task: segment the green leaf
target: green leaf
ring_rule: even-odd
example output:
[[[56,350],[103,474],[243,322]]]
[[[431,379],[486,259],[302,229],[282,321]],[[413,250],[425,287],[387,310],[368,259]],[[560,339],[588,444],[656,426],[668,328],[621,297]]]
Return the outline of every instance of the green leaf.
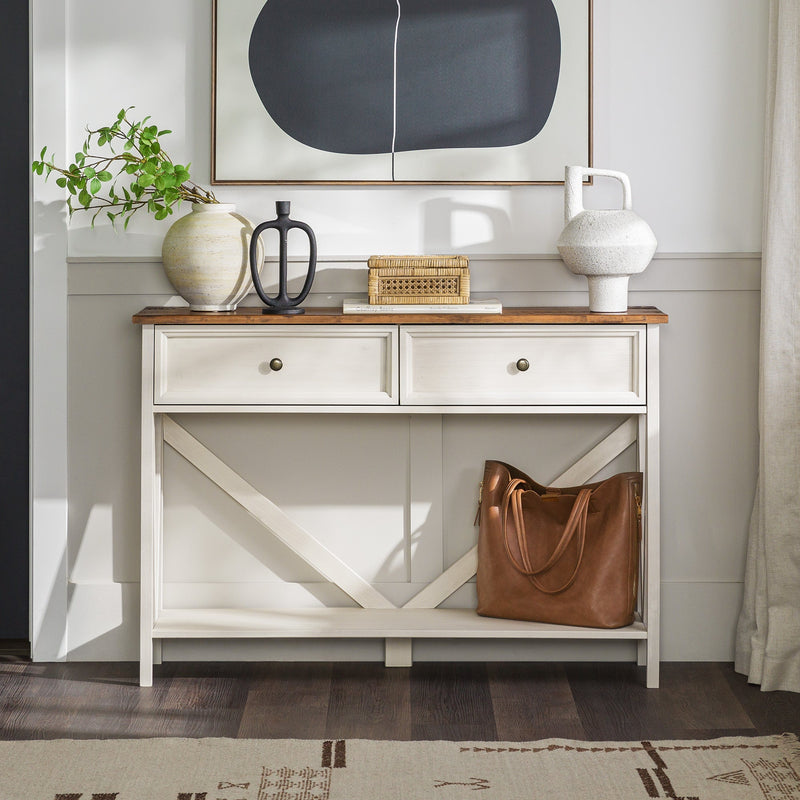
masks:
[[[151,147],[153,153],[157,155],[161,152],[161,148],[159,143],[155,140],[153,140]]]
[[[170,212],[166,207],[160,206],[153,217],[157,220],[162,220],[168,216]]]
[[[84,188],[80,193],[78,199],[83,207],[87,207],[91,204],[92,198],[90,194]]]
[[[110,181],[113,178],[112,173],[106,170],[104,170],[96,174],[96,177],[100,180],[104,182]]]
[[[173,132],[170,130],[162,130],[158,132],[158,135],[159,137],[165,135],[171,134]]]
[[[60,176],[62,177],[57,178],[56,183],[59,187],[64,188],[67,186],[67,181],[66,177]]]
[[[96,177],[91,180],[89,191],[94,195],[98,194],[101,191],[102,187],[101,181]]]
[[[159,191],[163,191],[166,187],[166,180],[163,175],[159,175],[155,177],[154,186]]]
[[[148,160],[143,166],[143,171],[151,175],[155,175],[159,170],[159,163],[155,160]]]
[[[47,146],[43,147],[40,153],[40,159],[43,160],[44,160],[47,149]]]
[[[155,179],[152,174],[146,173],[142,173],[137,179],[136,183],[138,186],[143,188],[153,184]]]
[[[87,179],[94,178],[96,174],[96,172],[94,168],[90,166],[91,167],[86,167],[84,171],[84,174]]]

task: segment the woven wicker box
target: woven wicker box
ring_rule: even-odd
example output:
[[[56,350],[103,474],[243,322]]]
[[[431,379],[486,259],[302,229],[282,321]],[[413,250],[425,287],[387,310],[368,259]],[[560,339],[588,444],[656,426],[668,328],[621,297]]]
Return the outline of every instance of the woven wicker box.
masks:
[[[369,276],[368,283],[369,304],[374,305],[447,304],[468,304],[470,295],[469,260],[467,256],[373,256],[368,259]]]

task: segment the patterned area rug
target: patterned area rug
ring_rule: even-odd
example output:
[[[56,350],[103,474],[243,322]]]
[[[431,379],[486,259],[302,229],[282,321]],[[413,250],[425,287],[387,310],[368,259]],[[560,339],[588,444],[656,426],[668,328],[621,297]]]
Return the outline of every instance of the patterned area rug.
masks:
[[[464,798],[521,800],[648,800],[659,797],[680,800],[781,800],[800,797],[800,747],[794,734],[782,736],[685,741],[610,743],[551,740],[523,743],[409,742],[352,740],[324,741],[285,740],[179,739],[0,742],[0,799],[5,800],[424,800],[460,800]]]

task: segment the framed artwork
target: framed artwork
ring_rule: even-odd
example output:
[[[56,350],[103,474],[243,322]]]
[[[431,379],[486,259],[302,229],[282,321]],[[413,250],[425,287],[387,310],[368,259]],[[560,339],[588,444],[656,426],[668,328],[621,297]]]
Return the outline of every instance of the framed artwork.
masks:
[[[214,0],[213,15],[212,184],[518,184],[563,182],[565,164],[591,165],[592,0]]]

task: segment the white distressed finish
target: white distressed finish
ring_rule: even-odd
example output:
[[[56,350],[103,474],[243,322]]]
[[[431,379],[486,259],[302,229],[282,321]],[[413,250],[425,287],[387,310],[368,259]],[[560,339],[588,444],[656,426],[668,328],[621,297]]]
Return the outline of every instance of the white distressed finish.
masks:
[[[454,352],[447,347],[448,339],[464,357],[480,337],[470,334],[470,326],[380,326],[379,338],[390,343],[384,364],[387,393],[409,405],[357,404],[353,399],[340,405],[293,405],[282,396],[270,404],[269,395],[243,396],[241,404],[218,405],[217,382],[222,383],[231,404],[236,381],[226,369],[225,349],[239,338],[216,326],[199,327],[188,350],[171,349],[165,361],[163,350],[186,334],[186,327],[144,325],[143,330],[142,435],[142,548],[141,685],[152,685],[152,662],[159,657],[158,645],[165,638],[333,637],[384,638],[387,666],[411,665],[413,638],[512,638],[637,640],[639,662],[647,665],[647,686],[658,686],[659,623],[658,614],[658,326],[546,326],[505,326],[510,335],[488,335],[489,350],[509,359],[509,345],[534,342],[552,374],[566,358],[570,392],[532,391],[525,406],[506,387],[489,398],[489,375],[472,382],[463,369],[461,386],[451,395],[436,388],[432,405],[418,405],[403,381],[433,388],[440,379],[435,353],[447,362],[442,369],[447,374]],[[442,490],[425,492],[425,482],[441,481],[441,414],[458,413],[553,414],[633,414],[552,483],[562,485],[584,483],[636,441],[640,467],[646,472],[645,509],[656,518],[646,523],[640,613],[633,625],[612,631],[479,618],[472,610],[436,608],[476,573],[477,549],[472,548],[400,609],[166,415],[169,410],[184,412],[273,412],[404,413],[409,415],[409,507],[405,533],[406,549],[413,547],[413,535],[421,525],[442,524],[442,511],[434,502]],[[171,445],[325,578],[349,594],[363,608],[246,609],[224,608],[164,609],[162,597],[162,441]],[[261,338],[248,329],[244,341],[291,341],[299,358],[307,358],[302,349],[325,351],[327,333],[332,333],[337,343],[355,338],[341,336],[341,327],[291,326],[291,335]],[[169,382],[185,373],[187,354],[193,366],[207,356],[200,385],[184,384],[180,401],[155,402],[174,391]],[[412,452],[419,444],[439,441],[425,453],[439,452],[438,460],[424,462]],[[435,346],[420,359],[417,343],[432,340]],[[605,384],[597,377],[607,367],[615,377]],[[352,326],[374,334],[377,326]],[[611,356],[602,356],[600,344],[611,348]],[[223,350],[215,350],[217,336],[224,342]],[[418,582],[419,575],[408,573],[408,582]],[[345,396],[348,387],[341,385],[334,390]],[[494,331],[496,326],[482,326],[480,333]],[[579,381],[581,373],[588,391],[582,392]],[[468,404],[470,389],[475,395],[475,405]],[[400,340],[399,360],[393,347]]]
[[[572,406],[558,405],[529,406],[517,405],[485,405],[465,406],[443,405],[408,406],[394,405],[310,405],[306,404],[290,405],[246,405],[236,406],[221,404],[213,404],[226,407],[215,409],[229,414],[258,414],[262,413],[275,414],[320,413],[331,414],[350,413],[366,414],[435,415],[533,415],[537,416],[574,414],[589,415],[624,415],[638,412],[629,405],[576,405]],[[194,404],[179,405],[175,404],[158,405],[158,412],[166,414],[207,413],[214,406]]]
[[[162,470],[163,417],[152,414],[154,338],[153,326],[145,326],[142,331],[141,440],[141,525],[140,630],[140,686],[152,686],[154,657],[152,628],[161,609],[157,601],[157,586],[162,585],[161,554],[156,542],[161,538],[159,529],[163,519],[162,511],[163,489],[161,481]]]
[[[647,644],[639,646],[639,663],[644,662],[647,668],[647,688],[656,688],[659,682],[660,642],[660,593],[661,589],[660,540],[660,421],[659,398],[659,326],[647,325],[647,357],[648,361],[647,388],[649,400],[648,413],[644,421],[644,458],[639,461],[645,476],[643,519],[643,620],[648,628]],[[641,651],[644,647],[646,651],[643,660]]]
[[[349,608],[273,609],[244,609],[214,608],[210,609],[171,609],[163,611],[154,627],[154,635],[166,638],[244,638],[263,637],[296,638],[316,637],[339,638],[389,638],[403,640],[413,638],[521,638],[544,639],[612,639],[642,640],[649,634],[639,620],[626,628],[614,630],[557,625],[480,617],[469,609],[371,609]]]
[[[158,327],[156,334],[154,403],[159,404],[254,404],[301,403],[317,405],[352,404],[397,404],[397,326],[271,326],[262,328],[255,326],[186,326],[175,328]],[[278,370],[271,368],[270,361],[278,358],[282,365]]]
[[[450,326],[406,326],[401,331],[401,404],[420,405],[584,405],[645,404],[643,329],[624,326],[570,326],[454,325]],[[529,367],[522,371],[517,365],[520,360],[528,361]]]
[[[638,430],[636,418],[631,417],[624,422],[597,445],[558,477],[551,481],[550,485],[563,487],[575,486],[588,482],[604,467],[637,441]]]
[[[255,489],[180,426],[168,417],[164,417],[164,441],[173,448],[247,510],[250,514],[324,577],[338,586],[363,607],[382,608],[396,608],[393,604],[306,531],[290,519],[274,504]]]

